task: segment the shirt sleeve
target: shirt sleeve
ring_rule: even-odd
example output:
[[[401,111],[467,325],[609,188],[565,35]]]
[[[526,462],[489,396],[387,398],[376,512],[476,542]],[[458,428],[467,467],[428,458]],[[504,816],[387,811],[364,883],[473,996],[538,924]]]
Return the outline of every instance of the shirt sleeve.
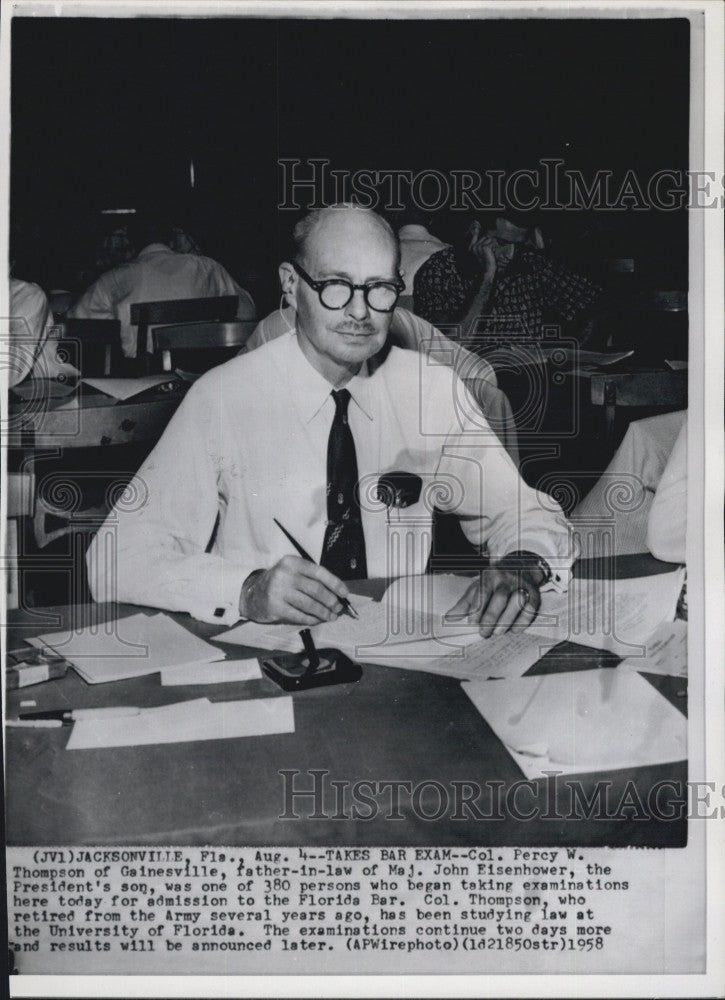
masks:
[[[10,306],[11,314],[9,322],[10,346],[8,361],[8,377],[10,386],[14,386],[23,380],[31,371],[42,351],[44,343],[53,320],[45,294],[39,286],[28,283],[23,284],[17,283],[10,289]]]
[[[116,318],[114,303],[118,297],[113,295],[113,284],[114,280],[112,272],[107,272],[99,277],[83,294],[75,304],[68,310],[68,318],[89,319],[112,319]]]
[[[92,542],[87,555],[89,582],[94,600],[126,602],[188,613],[201,621],[229,626],[239,619],[239,600],[243,581],[257,566],[238,564],[209,551],[219,507],[217,462],[207,429],[214,426],[212,399],[215,383],[192,387],[154,450],[137,473]]]
[[[660,481],[657,487],[649,513],[647,531],[647,548],[655,557],[664,561],[684,563],[686,559],[687,493],[687,422],[685,421],[678,436]]]
[[[432,324],[456,322],[467,297],[468,285],[458,268],[455,252],[449,248],[432,255],[419,269],[414,280],[414,313]]]
[[[553,309],[567,322],[571,321],[580,313],[588,309],[603,296],[603,289],[584,276],[572,272],[556,261],[545,260],[542,256],[542,262],[545,262],[544,272],[547,303]]]
[[[465,535],[479,550],[487,550],[493,564],[511,552],[524,550],[533,552],[547,560],[552,573],[550,586],[562,591],[568,588],[572,564],[579,553],[569,523],[557,501],[548,495],[529,487],[520,475],[517,467],[468,396],[468,405],[474,417],[464,415],[448,433],[439,469],[442,483],[452,483],[451,490],[443,490],[447,495],[442,506],[457,515]]]

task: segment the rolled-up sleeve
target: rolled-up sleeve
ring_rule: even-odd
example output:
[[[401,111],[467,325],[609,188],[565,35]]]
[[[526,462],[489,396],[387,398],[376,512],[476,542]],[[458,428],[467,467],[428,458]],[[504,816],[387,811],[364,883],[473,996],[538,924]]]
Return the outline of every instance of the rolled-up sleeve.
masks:
[[[255,567],[226,559],[209,550],[219,511],[219,469],[209,431],[215,424],[209,389],[198,385],[192,388],[167,428],[164,435],[118,501],[91,544],[87,556],[90,589],[96,601],[121,601],[188,613],[201,621],[230,625],[239,619],[239,598],[243,581]]]

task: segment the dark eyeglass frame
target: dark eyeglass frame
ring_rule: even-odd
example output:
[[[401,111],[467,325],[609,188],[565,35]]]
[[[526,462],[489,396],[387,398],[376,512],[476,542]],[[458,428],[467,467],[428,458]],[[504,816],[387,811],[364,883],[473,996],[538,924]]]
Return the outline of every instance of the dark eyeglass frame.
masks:
[[[328,310],[333,311],[346,308],[352,299],[356,290],[362,290],[366,305],[373,311],[383,313],[390,313],[394,311],[397,301],[405,286],[400,275],[397,281],[376,281],[364,284],[355,284],[343,278],[335,278],[318,281],[314,280],[297,262],[292,262],[292,266],[296,272],[318,295],[321,305]],[[349,296],[346,302],[339,306],[327,306],[321,297],[327,286],[332,285],[346,285],[349,289]],[[378,309],[369,302],[369,292],[377,287],[383,287],[395,290],[396,294],[395,300],[388,309]]]

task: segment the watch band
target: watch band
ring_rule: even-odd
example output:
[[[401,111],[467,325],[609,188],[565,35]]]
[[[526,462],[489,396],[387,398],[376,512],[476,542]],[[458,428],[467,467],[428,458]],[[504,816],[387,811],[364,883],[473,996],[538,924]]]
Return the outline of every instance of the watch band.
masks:
[[[534,552],[527,550],[518,550],[504,555],[501,562],[513,569],[524,569],[535,568],[540,570],[544,577],[539,585],[540,587],[551,581],[553,575],[549,564],[546,559]],[[519,565],[516,564],[520,561]]]

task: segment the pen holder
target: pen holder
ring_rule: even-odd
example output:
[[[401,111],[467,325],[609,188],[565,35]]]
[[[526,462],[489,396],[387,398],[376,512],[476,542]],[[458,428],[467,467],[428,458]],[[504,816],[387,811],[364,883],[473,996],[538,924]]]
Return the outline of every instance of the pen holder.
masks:
[[[286,691],[297,691],[336,684],[356,682],[362,677],[362,668],[338,649],[324,648],[317,651],[319,663],[314,670],[310,671],[310,660],[306,651],[295,654],[281,654],[277,656],[261,659],[262,672]]]

